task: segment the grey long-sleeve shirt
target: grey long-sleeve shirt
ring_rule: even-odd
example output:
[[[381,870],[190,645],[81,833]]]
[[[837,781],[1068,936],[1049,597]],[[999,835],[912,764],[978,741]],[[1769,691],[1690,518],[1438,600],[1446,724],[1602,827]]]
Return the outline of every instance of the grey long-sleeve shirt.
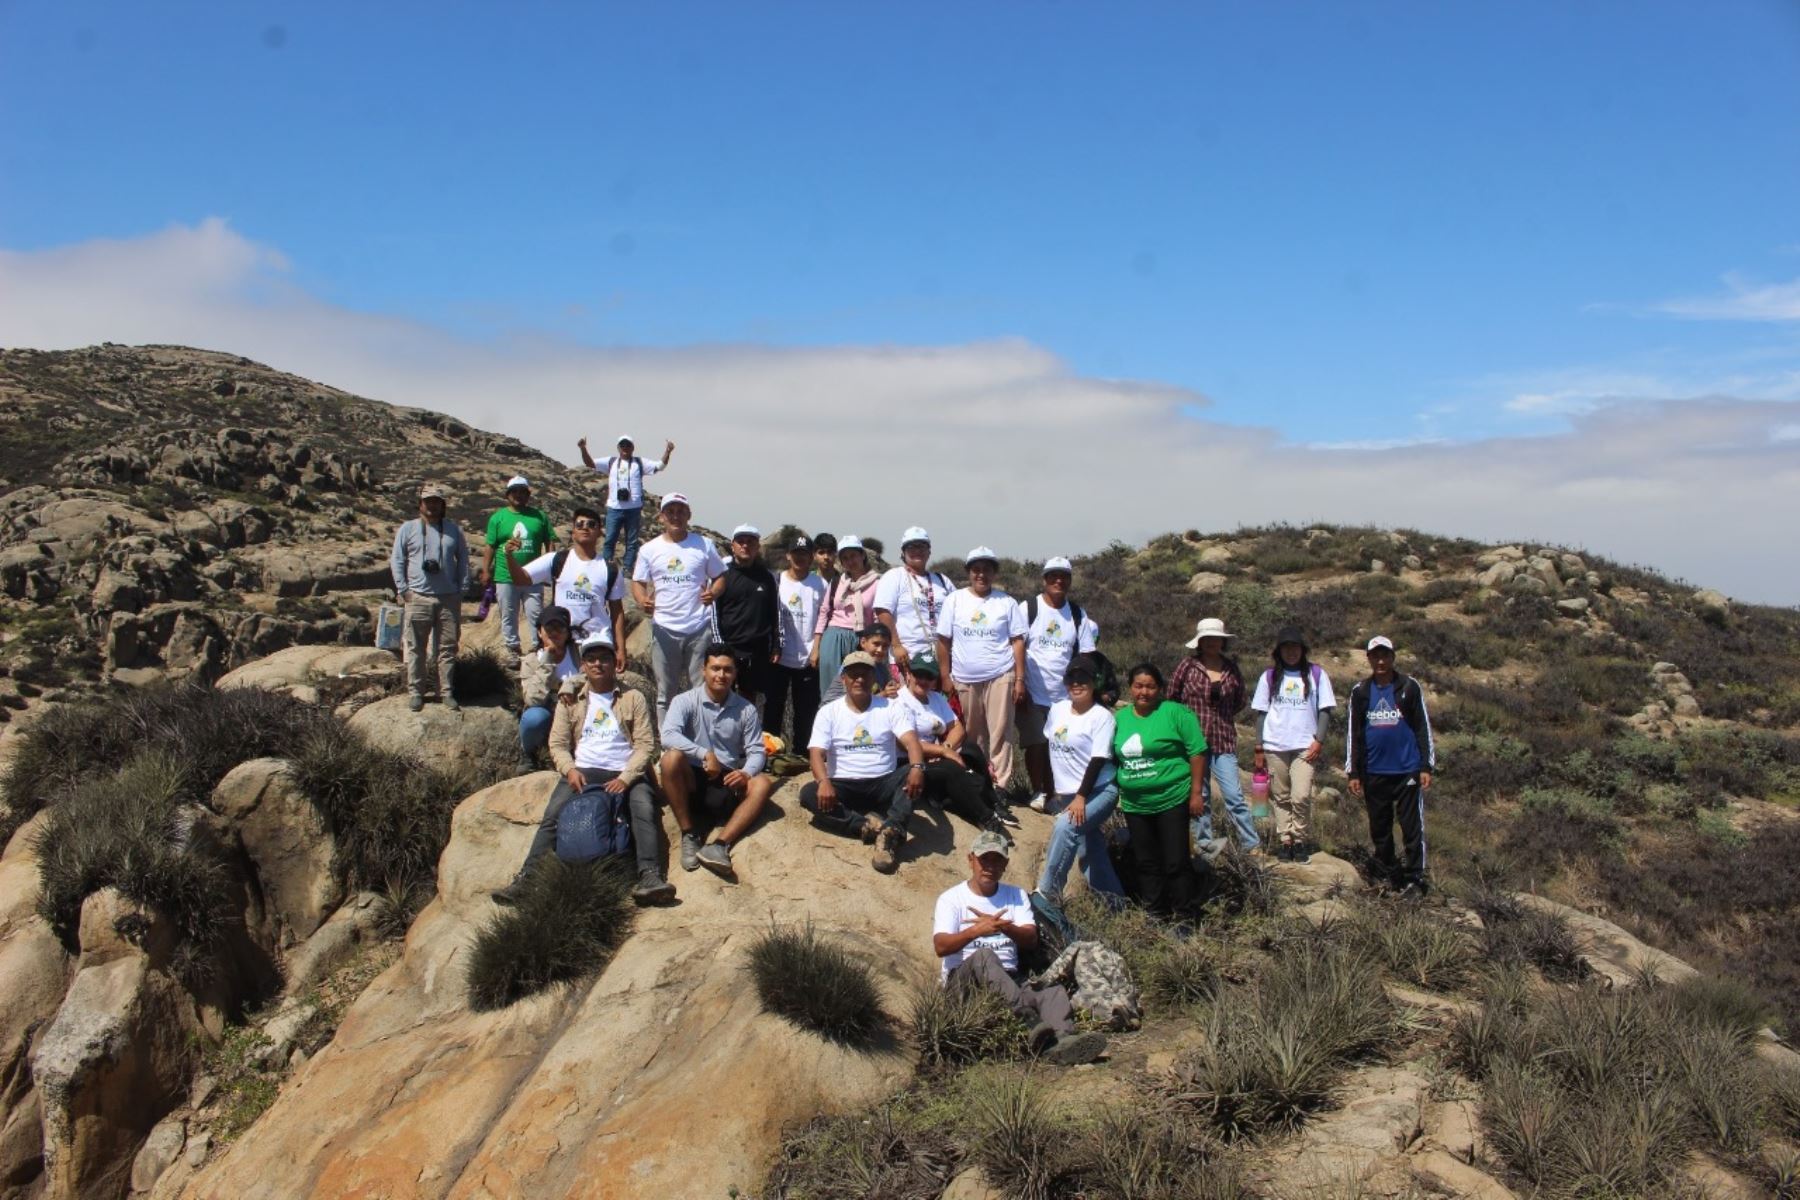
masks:
[[[463,534],[455,522],[446,519],[439,524],[429,524],[421,517],[402,523],[396,533],[390,564],[395,590],[440,596],[460,596],[466,585],[469,569],[469,554]],[[423,564],[428,560],[438,562],[438,571],[426,572]]]
[[[752,777],[762,772],[767,764],[760,719],[753,704],[737,693],[730,693],[723,704],[715,703],[702,686],[679,694],[672,699],[661,729],[661,739],[665,748],[678,750],[697,765],[709,749],[728,770],[741,770]]]

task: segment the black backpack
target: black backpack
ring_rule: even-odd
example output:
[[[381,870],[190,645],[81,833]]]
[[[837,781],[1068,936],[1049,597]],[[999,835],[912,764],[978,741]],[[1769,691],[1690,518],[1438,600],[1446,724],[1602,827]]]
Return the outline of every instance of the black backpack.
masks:
[[[1110,659],[1099,650],[1085,652],[1094,663],[1096,672],[1095,689],[1096,701],[1109,709],[1118,703],[1121,693],[1117,671]],[[1080,630],[1084,615],[1081,607],[1070,600],[1068,604],[1073,621],[1072,657],[1079,652]],[[1034,625],[1039,607],[1039,596],[1035,593],[1025,601],[1028,627]]]

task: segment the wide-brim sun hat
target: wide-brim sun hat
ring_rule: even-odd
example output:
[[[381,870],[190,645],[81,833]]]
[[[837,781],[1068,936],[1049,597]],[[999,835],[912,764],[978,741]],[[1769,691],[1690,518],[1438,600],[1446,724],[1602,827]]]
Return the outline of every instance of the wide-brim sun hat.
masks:
[[[1227,640],[1233,639],[1235,635],[1228,633],[1222,620],[1218,618],[1203,618],[1197,622],[1195,636],[1185,644],[1188,649],[1197,649],[1202,638],[1211,637],[1216,637]]]

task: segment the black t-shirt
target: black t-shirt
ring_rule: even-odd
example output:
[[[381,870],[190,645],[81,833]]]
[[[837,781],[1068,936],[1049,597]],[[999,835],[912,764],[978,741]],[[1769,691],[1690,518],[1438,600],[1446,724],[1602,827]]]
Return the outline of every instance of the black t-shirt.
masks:
[[[739,647],[772,648],[777,635],[778,611],[778,582],[770,569],[760,563],[746,569],[733,563],[726,569],[724,590],[715,602],[720,637],[723,642]]]

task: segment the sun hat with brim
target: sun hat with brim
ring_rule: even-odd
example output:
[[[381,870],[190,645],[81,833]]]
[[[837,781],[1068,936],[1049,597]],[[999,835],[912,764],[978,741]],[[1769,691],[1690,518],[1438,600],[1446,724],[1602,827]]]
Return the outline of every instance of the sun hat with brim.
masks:
[[[847,535],[837,542],[836,551],[840,555],[847,551],[852,550],[867,554],[866,548],[858,535]]]
[[[518,489],[523,489],[530,490],[530,485],[528,479],[521,475],[516,475],[509,480],[506,485],[504,490],[508,493]]]
[[[973,548],[964,558],[965,566],[974,564],[979,561],[987,561],[997,567],[999,562],[997,554],[990,548],[984,545]]]
[[[1223,621],[1218,618],[1203,618],[1197,622],[1195,635],[1193,639],[1184,644],[1191,649],[1197,648],[1201,639],[1208,637],[1216,637],[1227,640],[1232,640],[1236,636],[1226,632]]]
[[[610,633],[590,633],[580,644],[579,650],[582,657],[586,657],[590,651],[603,648],[610,650],[615,649]]]
[[[935,656],[928,651],[910,656],[908,668],[912,674],[936,678],[941,676],[941,669]]]
[[[687,505],[691,508],[690,502],[684,494],[676,492],[665,495],[660,502],[659,510],[665,510],[675,504]]]
[[[854,651],[844,657],[840,670],[840,674],[847,672],[851,667],[862,666],[874,670],[877,664],[873,656],[863,651]]]
[[[440,483],[427,483],[422,485],[419,491],[419,499],[435,499],[448,500],[448,490]]]
[[[990,854],[998,854],[1010,860],[1010,845],[1004,836],[989,829],[978,834],[971,844],[969,853],[977,858]]]
[[[760,540],[761,536],[760,529],[752,524],[740,524],[733,529],[732,536],[733,540],[742,537],[753,537]]]
[[[1298,627],[1290,625],[1281,628],[1275,636],[1274,647],[1278,650],[1283,644],[1294,643],[1300,645],[1304,652],[1309,649],[1306,639]]]
[[[913,543],[919,543],[930,544],[931,538],[927,530],[922,527],[913,526],[906,529],[902,536],[901,542],[902,548]]]
[[[1386,636],[1379,635],[1372,638],[1366,646],[1366,651],[1371,653],[1379,649],[1385,649],[1392,653],[1394,649],[1394,643]]]
[[[1072,563],[1068,558],[1059,556],[1051,558],[1045,562],[1041,574],[1046,577],[1055,572],[1060,572],[1072,575]]]

